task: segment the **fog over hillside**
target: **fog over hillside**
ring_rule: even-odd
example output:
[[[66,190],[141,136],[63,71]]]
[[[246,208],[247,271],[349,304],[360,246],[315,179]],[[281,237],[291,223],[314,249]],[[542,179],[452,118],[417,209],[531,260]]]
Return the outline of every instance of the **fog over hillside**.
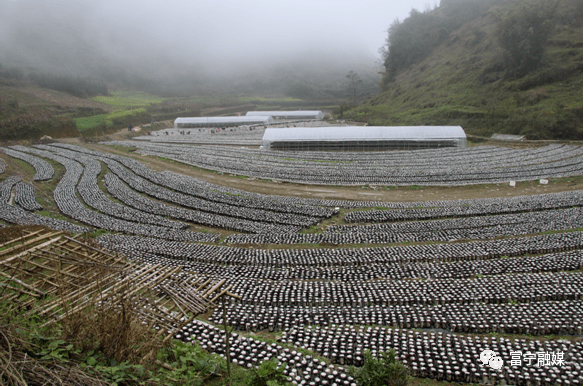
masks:
[[[431,6],[428,2],[419,0],[408,2],[369,0],[358,3],[350,1],[270,1],[266,0],[197,2],[177,1],[160,2],[129,0],[116,1],[110,0],[91,1],[85,0],[5,0],[0,6],[0,64],[60,73],[106,77],[121,74],[171,82],[177,79],[197,83],[251,79],[257,82],[279,76],[290,79],[297,76],[305,82],[340,76],[351,70],[359,71],[366,77],[376,74],[375,63],[379,58],[377,51],[384,43],[387,28],[394,19],[406,17],[412,8],[423,9]]]

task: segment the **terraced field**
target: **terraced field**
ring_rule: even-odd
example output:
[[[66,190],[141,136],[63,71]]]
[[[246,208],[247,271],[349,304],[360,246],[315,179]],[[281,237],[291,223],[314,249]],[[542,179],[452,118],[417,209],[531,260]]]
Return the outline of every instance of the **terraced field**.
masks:
[[[533,149],[519,149],[484,146],[465,148],[447,148],[427,150],[380,152],[293,152],[271,151],[223,146],[195,146],[172,144],[145,143],[140,141],[113,141],[105,144],[137,147],[140,154],[161,157],[205,169],[249,177],[306,184],[329,185],[362,185],[366,184],[400,186],[408,185],[435,186],[462,185],[507,182],[511,180],[521,181],[555,177],[582,175],[582,146],[555,144]]]
[[[249,368],[272,356],[288,363],[287,376],[296,385],[353,385],[354,381],[347,372],[347,366],[362,366],[366,348],[376,353],[392,348],[421,385],[429,380],[462,383],[537,385],[582,385],[582,297],[582,217],[583,197],[581,189],[525,196],[400,202],[384,201],[354,201],[271,195],[215,184],[176,172],[151,170],[134,154],[55,142],[49,145],[0,147],[0,220],[7,224],[40,224],[74,233],[100,234],[97,241],[108,250],[125,254],[132,261],[178,267],[191,277],[224,281],[241,300],[230,299],[225,320],[221,309],[186,326],[176,337],[185,341],[198,340],[206,350],[224,354],[224,332],[215,326],[226,323],[236,328],[230,337],[232,362]],[[468,149],[352,154],[262,152],[234,147],[177,145],[138,141],[106,143],[137,149],[137,154],[179,161],[186,172],[191,166],[244,176],[316,184],[419,185],[431,190],[436,185],[478,186],[503,181],[549,179],[550,186],[565,176],[582,180],[582,146],[555,145],[519,150],[482,145]],[[498,370],[480,361],[481,352],[488,349],[504,362]],[[18,168],[15,160],[27,162],[30,168]],[[50,201],[43,194],[51,191]]]

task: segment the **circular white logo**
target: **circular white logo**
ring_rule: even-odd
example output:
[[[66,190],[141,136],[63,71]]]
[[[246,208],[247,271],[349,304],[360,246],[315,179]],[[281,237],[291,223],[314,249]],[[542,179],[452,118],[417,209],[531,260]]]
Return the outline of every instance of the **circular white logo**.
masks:
[[[489,365],[492,369],[498,370],[501,369],[503,365],[503,361],[502,358],[498,357],[494,351],[490,350],[485,350],[480,354],[480,358],[481,362],[485,365]]]

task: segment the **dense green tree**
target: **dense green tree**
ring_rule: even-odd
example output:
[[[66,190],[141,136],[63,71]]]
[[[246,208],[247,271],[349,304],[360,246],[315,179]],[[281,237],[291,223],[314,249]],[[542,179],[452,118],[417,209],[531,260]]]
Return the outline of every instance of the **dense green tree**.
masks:
[[[412,8],[410,16],[401,23],[397,19],[392,23],[388,30],[387,47],[384,65],[386,68],[386,82],[393,82],[398,72],[409,67],[409,66],[427,55],[435,45],[437,45],[440,38],[440,34],[437,35],[433,33],[436,27],[437,18],[429,13],[422,13]]]
[[[500,19],[496,27],[495,35],[499,44],[504,49],[504,65],[508,75],[520,77],[536,69],[539,65],[543,57],[546,44],[553,26],[554,16],[559,0],[550,0],[542,1],[526,0],[510,12],[498,15]]]
[[[447,40],[452,32],[468,21],[475,18],[491,6],[502,0],[442,0],[440,7],[435,11],[428,11],[422,12],[412,9],[408,18],[401,23],[396,19],[389,27],[385,46],[381,50],[386,71],[382,81],[382,89],[387,89],[388,85],[394,81],[399,72],[406,70],[413,64],[422,60],[431,53],[434,48]]]

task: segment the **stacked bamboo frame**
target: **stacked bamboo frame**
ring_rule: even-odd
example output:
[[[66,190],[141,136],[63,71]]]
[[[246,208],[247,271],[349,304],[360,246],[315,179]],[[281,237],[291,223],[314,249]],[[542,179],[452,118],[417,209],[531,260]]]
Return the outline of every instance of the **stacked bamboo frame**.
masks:
[[[195,278],[182,271],[181,267],[174,268],[158,265],[140,264],[128,262],[124,256],[110,254],[62,233],[43,229],[33,232],[27,232],[22,236],[0,245],[0,296],[16,304],[28,313],[43,316],[46,320],[45,325],[53,324],[92,307],[101,307],[101,311],[113,311],[130,305],[140,321],[158,330],[161,335],[166,334],[165,340],[169,339],[178,331],[198,315],[207,312],[216,306],[217,300],[224,296],[239,297],[230,293],[231,285],[224,289],[225,280],[215,282],[203,277]]]

